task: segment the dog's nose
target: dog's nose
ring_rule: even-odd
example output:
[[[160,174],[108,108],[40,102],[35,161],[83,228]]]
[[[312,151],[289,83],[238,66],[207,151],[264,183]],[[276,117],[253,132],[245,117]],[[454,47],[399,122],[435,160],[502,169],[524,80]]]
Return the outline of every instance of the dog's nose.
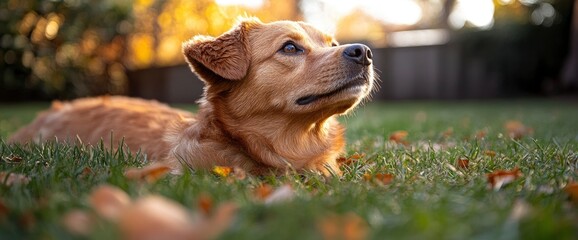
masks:
[[[370,49],[370,48],[365,45],[361,44],[352,44],[348,46],[344,50],[343,54],[345,58],[353,61],[358,64],[361,64],[366,66],[372,64],[372,53]]]

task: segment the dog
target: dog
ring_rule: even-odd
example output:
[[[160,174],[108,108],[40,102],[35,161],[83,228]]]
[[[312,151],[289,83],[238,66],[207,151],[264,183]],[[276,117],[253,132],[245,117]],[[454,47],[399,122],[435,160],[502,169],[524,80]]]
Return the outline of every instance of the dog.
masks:
[[[342,175],[336,160],[342,154],[345,145],[344,130],[335,117],[349,112],[371,93],[375,81],[371,49],[362,44],[340,45],[329,35],[304,22],[282,21],[263,23],[255,18],[245,18],[229,31],[217,37],[197,36],[183,43],[182,47],[185,58],[192,70],[205,84],[203,96],[199,101],[199,111],[194,115],[154,101],[117,96],[109,96],[79,99],[69,102],[55,102],[50,109],[39,114],[33,122],[19,130],[10,138],[9,142],[45,141],[51,139],[79,139],[84,143],[95,144],[103,141],[106,146],[114,146],[122,140],[131,151],[140,150],[152,161],[164,163],[177,171],[185,166],[195,169],[209,169],[215,166],[228,166],[242,169],[253,174],[281,173],[289,171],[314,171],[327,176]]]

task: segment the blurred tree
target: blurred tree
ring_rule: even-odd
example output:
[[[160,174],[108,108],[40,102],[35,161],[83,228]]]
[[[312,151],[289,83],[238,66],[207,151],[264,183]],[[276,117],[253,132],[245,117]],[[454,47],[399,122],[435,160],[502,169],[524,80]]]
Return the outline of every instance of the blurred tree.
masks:
[[[126,36],[131,31],[130,15],[132,2],[127,0],[108,0],[104,1],[90,0],[55,0],[51,1],[35,0],[9,0],[0,2],[0,100],[69,98],[80,96],[109,93],[116,94],[125,92],[126,78],[122,61],[126,54]]]
[[[237,22],[239,16],[255,16],[266,22],[276,20],[297,20],[301,19],[297,0],[265,0],[259,8],[252,8],[241,5],[220,5],[213,0],[198,0],[194,1],[184,0],[136,0],[134,3],[135,27],[129,38],[130,54],[128,63],[129,68],[134,69],[144,68],[152,66],[162,66],[179,64],[184,62],[181,50],[181,43],[197,34],[205,34],[216,36],[224,32]]]

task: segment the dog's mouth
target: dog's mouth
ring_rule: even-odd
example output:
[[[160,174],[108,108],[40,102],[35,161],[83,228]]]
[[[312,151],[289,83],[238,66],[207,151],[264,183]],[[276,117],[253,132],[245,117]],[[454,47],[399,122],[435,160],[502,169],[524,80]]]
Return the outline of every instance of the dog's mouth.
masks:
[[[296,100],[296,104],[301,105],[301,106],[310,104],[319,100],[333,96],[343,92],[349,89],[365,85],[369,82],[366,78],[356,78],[338,87],[337,88],[326,93],[319,94],[313,95],[308,95],[300,98]]]

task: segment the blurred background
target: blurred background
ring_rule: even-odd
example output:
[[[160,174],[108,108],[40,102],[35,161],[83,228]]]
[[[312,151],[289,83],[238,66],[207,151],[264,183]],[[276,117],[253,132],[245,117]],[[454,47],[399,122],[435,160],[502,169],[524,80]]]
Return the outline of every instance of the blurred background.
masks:
[[[11,0],[1,0],[0,5],[0,102],[63,99],[106,94],[119,94],[149,98],[174,103],[188,103],[196,101],[202,92],[202,85],[188,69],[181,52],[181,42],[197,34],[218,35],[229,29],[240,16],[256,16],[265,22],[288,19],[305,21],[335,35],[341,43],[360,42],[370,45],[374,52],[375,64],[381,78],[381,88],[373,99],[465,99],[555,96],[575,96],[578,87],[578,7],[573,0],[262,0]]]

